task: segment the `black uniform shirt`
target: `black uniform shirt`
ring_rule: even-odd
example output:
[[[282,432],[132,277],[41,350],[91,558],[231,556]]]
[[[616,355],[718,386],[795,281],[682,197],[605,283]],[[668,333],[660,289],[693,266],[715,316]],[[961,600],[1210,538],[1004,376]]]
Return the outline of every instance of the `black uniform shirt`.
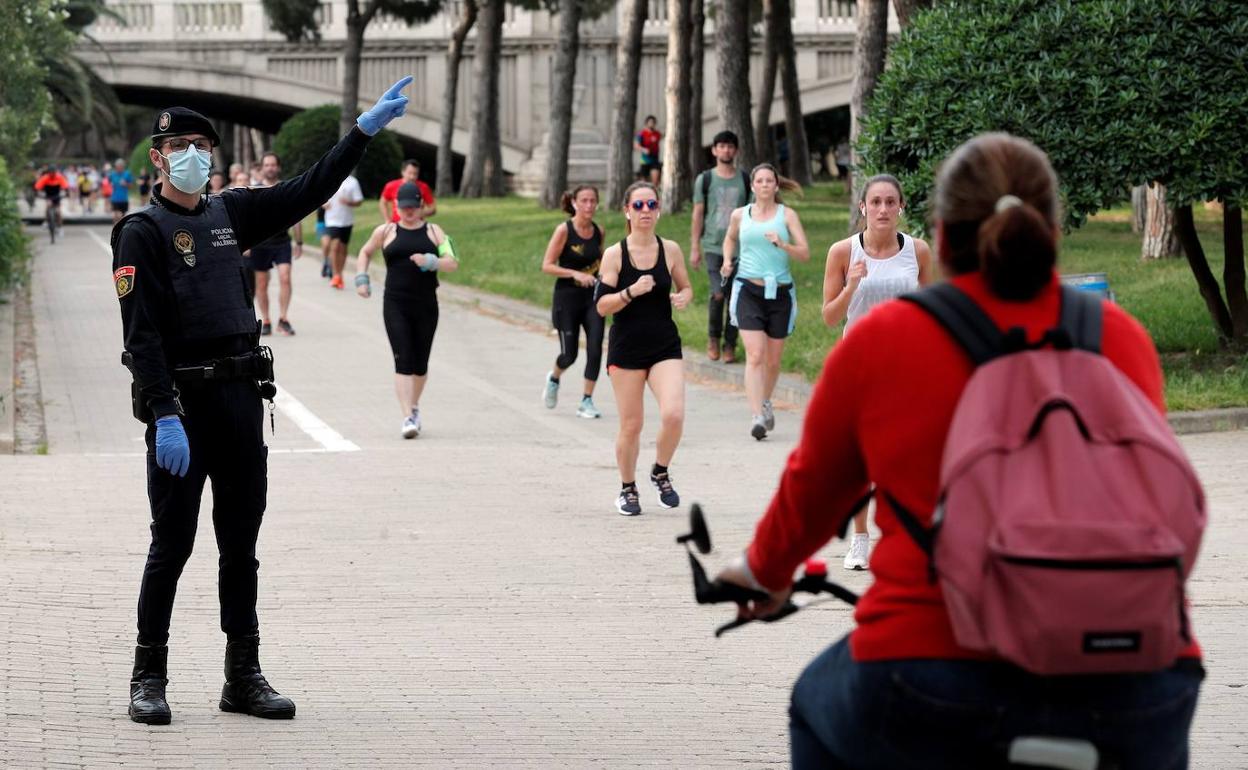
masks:
[[[113,259],[114,281],[120,300],[125,350],[133,356],[135,371],[143,396],[156,418],[177,413],[171,367],[249,351],[254,343],[250,335],[235,335],[214,339],[188,341],[183,337],[169,272],[169,261],[178,258],[151,221],[133,214],[120,222],[113,236]],[[342,181],[359,162],[370,138],[354,126],[330,151],[302,175],[267,188],[231,188],[219,194],[232,225],[240,254],[274,234],[289,228],[335,194]],[[190,211],[161,197],[161,185],[155,186],[150,204],[187,217],[204,214],[204,198]]]

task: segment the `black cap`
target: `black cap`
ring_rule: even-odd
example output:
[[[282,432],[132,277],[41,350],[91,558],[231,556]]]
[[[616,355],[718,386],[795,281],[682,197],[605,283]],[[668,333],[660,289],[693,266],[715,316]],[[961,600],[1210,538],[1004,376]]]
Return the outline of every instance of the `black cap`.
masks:
[[[151,136],[152,139],[193,134],[201,134],[209,138],[214,146],[220,145],[220,138],[212,125],[207,118],[195,111],[184,107],[173,107],[160,111],[156,118]]]
[[[411,182],[405,182],[397,189],[396,202],[398,208],[409,207],[419,207],[423,205],[423,197],[418,185]]]

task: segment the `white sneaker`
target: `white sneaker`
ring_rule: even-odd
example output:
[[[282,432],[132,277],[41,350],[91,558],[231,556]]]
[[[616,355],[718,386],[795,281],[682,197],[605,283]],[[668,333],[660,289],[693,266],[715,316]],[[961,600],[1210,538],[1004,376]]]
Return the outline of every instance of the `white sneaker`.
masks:
[[[843,565],[844,569],[858,571],[867,569],[870,546],[870,535],[854,533],[852,537],[849,550],[844,558]]]
[[[774,431],[775,425],[775,417],[772,404],[769,400],[763,402],[762,409],[762,415],[765,427],[768,432]]]
[[[543,401],[546,408],[553,409],[557,406],[559,383],[553,379],[553,371],[548,373],[545,379],[543,394]]]
[[[755,415],[752,420],[750,435],[760,441],[767,436],[767,430],[764,417],[760,415]]]
[[[594,419],[601,417],[601,412],[595,406],[591,398],[584,397],[577,409],[577,415],[583,418]]]
[[[419,435],[421,428],[421,422],[418,408],[413,408],[411,415],[404,419],[402,427],[402,434],[405,439],[410,439]]]

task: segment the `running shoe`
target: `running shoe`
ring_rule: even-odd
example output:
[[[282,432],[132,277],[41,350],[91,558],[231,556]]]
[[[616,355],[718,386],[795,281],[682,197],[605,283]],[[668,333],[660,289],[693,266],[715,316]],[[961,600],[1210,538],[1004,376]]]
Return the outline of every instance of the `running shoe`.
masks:
[[[591,398],[585,396],[578,407],[577,412],[578,416],[589,419],[601,418],[601,412],[595,406]]]
[[[279,319],[278,325],[278,329],[280,333],[286,336],[295,336],[295,331],[287,319]]]
[[[401,432],[404,439],[411,439],[416,437],[419,433],[419,423],[414,415],[410,415],[403,420]]]
[[[754,415],[750,432],[751,436],[760,441],[767,435],[767,429],[765,419],[762,415]]]
[[[641,514],[642,511],[639,502],[639,497],[638,492],[635,486],[630,486],[621,490],[616,501],[616,509],[621,515],[628,516],[635,516]]]
[[[559,386],[559,382],[554,380],[552,371],[546,375],[543,393],[543,401],[546,408],[551,409],[556,408]]]
[[[322,278],[330,278],[332,275],[332,270],[331,265],[329,259],[324,259],[321,274]]]
[[[650,479],[657,492],[660,505],[665,508],[671,509],[679,506],[680,499],[671,482],[670,476],[666,471],[657,475],[651,474]]]
[[[344,283],[343,279],[341,275],[333,275],[330,281],[330,286],[341,291],[344,287]]]
[[[870,538],[869,534],[854,533],[851,540],[850,548],[843,561],[843,566],[845,570],[859,571],[867,569],[870,544]]]
[[[272,328],[271,323],[267,322],[263,322],[261,328],[260,332],[261,336],[267,336],[272,334]]]
[[[775,417],[772,403],[768,400],[763,402],[763,412],[762,416],[764,421],[764,426],[769,433],[775,429]]]

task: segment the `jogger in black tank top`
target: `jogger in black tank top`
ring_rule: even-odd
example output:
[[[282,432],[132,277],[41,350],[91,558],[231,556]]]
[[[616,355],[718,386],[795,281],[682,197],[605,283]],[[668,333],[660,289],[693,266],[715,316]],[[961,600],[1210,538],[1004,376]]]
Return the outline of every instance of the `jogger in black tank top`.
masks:
[[[625,240],[607,249],[603,256],[596,306],[600,315],[614,314],[608,347],[608,370],[619,412],[620,426],[616,444],[616,458],[623,486],[615,503],[618,513],[637,516],[641,510],[635,479],[640,435],[644,419],[644,390],[648,383],[659,405],[661,422],[650,479],[662,507],[673,508],[679,505],[679,496],[673,488],[668,469],[684,428],[684,380],[680,338],[670,311],[687,307],[693,296],[681,249],[674,241],[658,239],[654,229],[659,217],[657,190],[650,184],[639,182],[629,187],[624,198],[629,233]]]
[[[359,295],[366,298],[372,295],[368,267],[372,254],[381,249],[387,269],[383,302],[383,317],[395,362],[395,390],[404,416],[401,432],[406,439],[417,437],[421,429],[419,402],[427,380],[428,362],[439,313],[436,291],[439,284],[437,272],[451,272],[458,268],[457,257],[450,241],[438,226],[425,222],[422,218],[422,200],[418,185],[406,182],[398,189],[397,202],[399,222],[379,225],[359,253],[355,283]]]
[[[552,300],[552,324],[559,334],[560,353],[544,381],[543,402],[549,410],[556,407],[561,374],[575,363],[579,350],[580,329],[584,328],[586,336],[586,358],[583,395],[577,410],[578,417],[595,418],[602,416],[591,399],[600,372],[605,322],[594,306],[594,289],[604,246],[604,233],[593,220],[598,203],[597,189],[589,185],[580,185],[562,195],[562,208],[572,217],[563,224],[555,228],[543,259],[542,272],[557,277]]]

